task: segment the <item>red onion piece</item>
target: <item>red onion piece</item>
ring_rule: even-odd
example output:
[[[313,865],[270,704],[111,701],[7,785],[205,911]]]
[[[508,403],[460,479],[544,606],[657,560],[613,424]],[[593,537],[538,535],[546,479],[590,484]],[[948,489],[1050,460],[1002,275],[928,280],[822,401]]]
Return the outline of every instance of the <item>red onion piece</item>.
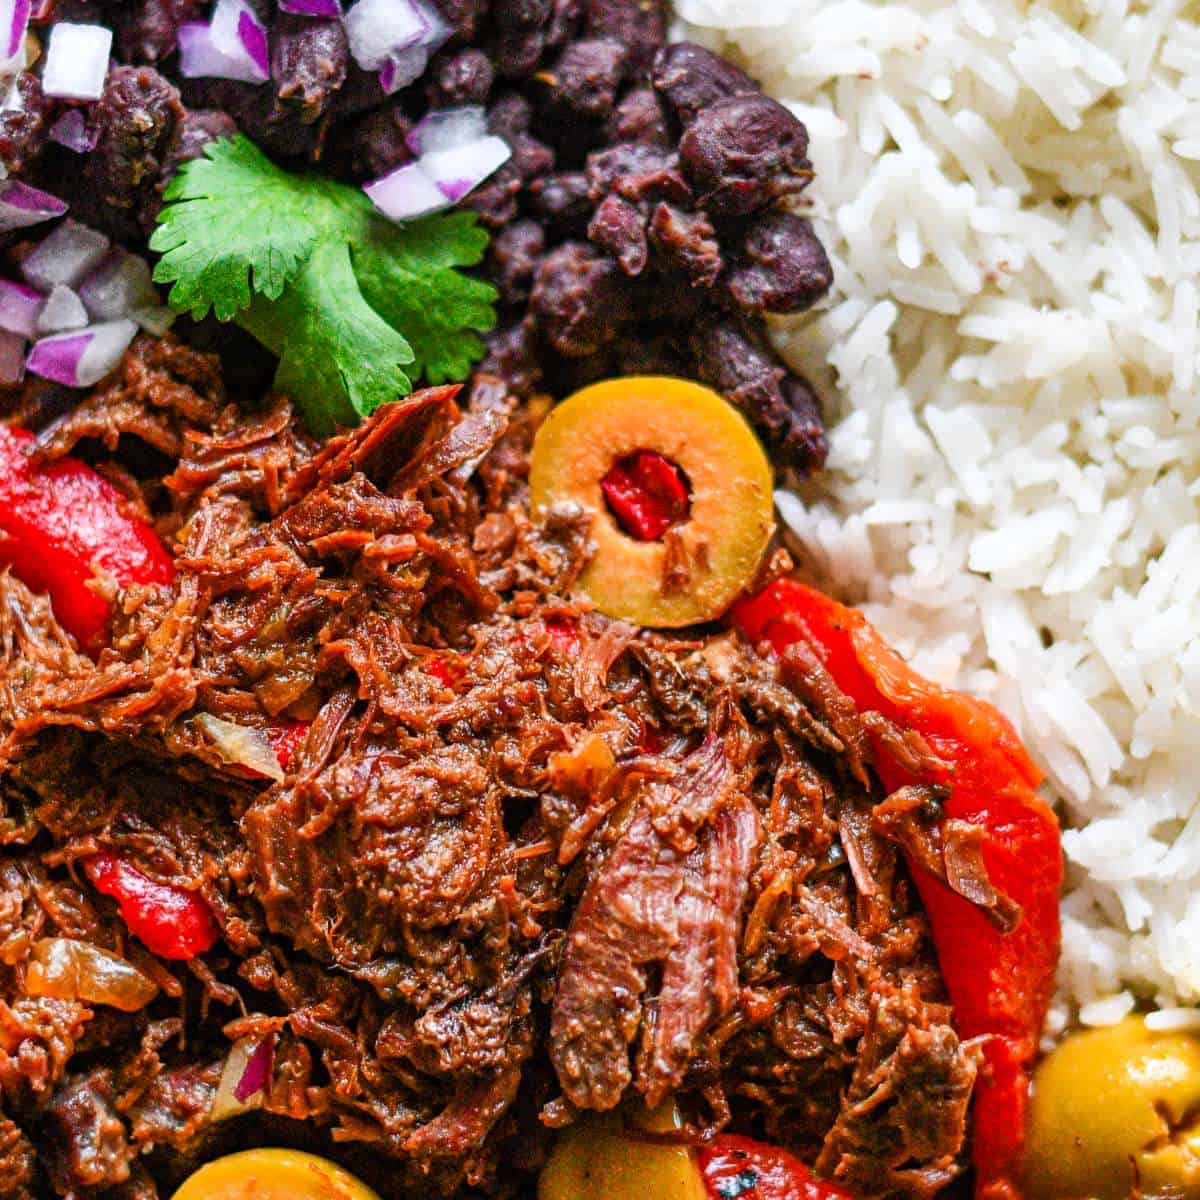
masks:
[[[266,31],[247,0],[217,0],[210,27],[212,43],[216,50],[231,60],[243,63],[248,73],[255,76],[249,82],[265,83],[270,77],[269,51]]]
[[[21,383],[25,374],[25,339],[19,334],[0,330],[0,384],[11,386]]]
[[[228,79],[259,85],[267,79],[262,70],[249,56],[242,54],[231,56],[220,51],[213,42],[211,27],[203,22],[185,22],[179,27],[178,40],[180,55],[180,74],[185,78],[211,77]]]
[[[60,284],[75,289],[107,254],[110,244],[106,236],[68,218],[45,238],[37,248],[23,261],[21,269],[27,282],[47,293]]]
[[[0,233],[31,226],[62,215],[67,211],[67,204],[51,194],[16,180],[9,180],[0,185]]]
[[[431,50],[442,44],[449,35],[449,30],[438,14],[420,0],[359,0],[345,16],[344,21],[352,56],[361,68],[368,71],[381,70],[389,59],[401,51],[417,46]]]
[[[275,1039],[275,1035],[269,1034],[260,1040],[249,1037],[238,1038],[227,1056],[209,1114],[209,1119],[215,1122],[237,1116],[260,1107],[272,1080]]]
[[[98,130],[88,130],[86,119],[81,109],[73,108],[66,111],[54,122],[49,131],[49,138],[77,153],[86,153],[94,149],[98,141]]]
[[[402,166],[379,179],[364,185],[363,190],[375,206],[386,216],[395,221],[408,220],[449,206],[450,201],[425,172],[420,161]]]
[[[501,137],[491,135],[447,149],[423,154],[419,161],[424,172],[451,202],[456,203],[492,174],[512,156],[511,148]]]
[[[385,62],[379,73],[380,85],[385,95],[391,95],[414,82],[423,75],[428,65],[430,51],[426,47],[418,45],[397,52]]]
[[[58,22],[51,27],[42,78],[43,93],[50,97],[84,100],[97,100],[102,95],[107,74],[113,38],[112,30],[100,25]]]
[[[149,265],[139,256],[115,247],[87,277],[79,287],[79,296],[93,320],[109,320],[132,315],[136,310],[160,306],[161,299],[153,283]]]
[[[38,291],[23,284],[8,280],[0,280],[0,330],[18,335],[22,338],[33,338],[36,334],[36,323],[46,298]]]
[[[269,1082],[273,1063],[274,1037],[268,1036],[262,1040],[250,1054],[241,1077],[234,1087],[234,1097],[243,1104],[254,1095],[265,1090]]]
[[[137,324],[128,320],[118,320],[95,325],[77,333],[65,333],[42,339],[35,344],[27,360],[27,369],[45,378],[73,387],[83,388],[92,386],[115,368],[137,332]]]
[[[55,286],[50,293],[38,318],[36,330],[38,335],[42,336],[86,328],[89,322],[88,314],[78,294],[70,288],[60,284]]]
[[[31,0],[0,0],[0,56],[6,61],[11,61],[22,51],[31,13]]]
[[[278,0],[279,11],[287,13],[322,18],[339,19],[342,14],[340,0]]]
[[[430,110],[406,135],[406,143],[413,154],[418,155],[450,149],[467,142],[478,140],[487,136],[487,119],[485,109],[480,105],[460,105],[441,109]]]

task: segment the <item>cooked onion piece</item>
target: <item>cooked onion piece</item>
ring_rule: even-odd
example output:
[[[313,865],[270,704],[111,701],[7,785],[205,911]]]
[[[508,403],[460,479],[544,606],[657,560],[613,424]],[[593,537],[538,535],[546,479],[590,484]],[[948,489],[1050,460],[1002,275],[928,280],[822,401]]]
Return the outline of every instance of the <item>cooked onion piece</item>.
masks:
[[[44,938],[35,943],[26,976],[26,991],[33,996],[80,1000],[90,1003],[107,1005],[129,1012],[137,1011],[150,1002],[158,992],[157,985],[128,961],[94,944],[69,938]]]

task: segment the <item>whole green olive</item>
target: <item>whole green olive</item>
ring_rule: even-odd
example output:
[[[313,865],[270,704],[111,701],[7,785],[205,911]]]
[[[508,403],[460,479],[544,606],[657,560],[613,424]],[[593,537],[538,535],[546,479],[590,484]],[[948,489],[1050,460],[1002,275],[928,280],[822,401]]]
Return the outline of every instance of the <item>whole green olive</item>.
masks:
[[[1071,1034],[1041,1063],[1036,1073],[1031,1107],[1027,1156],[1027,1183],[1032,1200],[1126,1200],[1130,1197],[1170,1197],[1174,1200],[1200,1200],[1200,1126],[1196,1119],[1200,1106],[1200,1040],[1186,1033],[1157,1033],[1146,1028],[1143,1018],[1135,1015],[1112,1027]]]

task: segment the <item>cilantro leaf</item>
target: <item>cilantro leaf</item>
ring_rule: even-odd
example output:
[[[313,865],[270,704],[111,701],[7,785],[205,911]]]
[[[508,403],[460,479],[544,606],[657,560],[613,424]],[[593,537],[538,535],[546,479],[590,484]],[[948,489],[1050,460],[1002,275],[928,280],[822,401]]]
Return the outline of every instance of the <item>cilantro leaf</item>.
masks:
[[[329,239],[320,241],[306,264],[275,302],[259,297],[239,317],[239,323],[281,358],[275,380],[277,389],[295,398],[311,431],[320,436],[332,435],[337,425],[352,426],[383,402],[408,393],[412,386],[403,368],[415,358],[407,341],[364,301],[352,268],[348,243]]]
[[[461,212],[400,226],[377,220],[374,236],[354,252],[356,274],[368,302],[394,326],[403,330],[415,353],[415,374],[424,374],[432,384],[464,378],[483,353],[483,343],[477,335],[493,326],[495,291],[489,285],[459,273],[455,267],[475,265],[481,260],[489,240],[485,231],[476,225],[473,214]],[[460,329],[458,338],[446,338],[446,328]]]
[[[328,434],[338,425],[352,425],[382,404],[410,392],[413,379],[423,376],[434,384],[464,378],[485,350],[480,334],[494,326],[496,290],[458,270],[479,263],[489,240],[471,213],[461,212],[395,225],[381,216],[361,190],[322,177],[290,174],[274,164],[244,136],[208,143],[203,156],[184,165],[170,185],[150,246],[164,254],[155,271],[157,281],[174,283],[168,298],[173,308],[201,318],[211,309],[221,321],[235,320],[280,357],[275,386],[294,400],[314,433]]]
[[[205,157],[190,162],[173,177],[164,194],[167,205],[150,240],[150,248],[164,255],[154,271],[155,281],[175,284],[168,297],[172,307],[200,319],[212,308],[219,320],[227,321],[251,302],[249,276],[256,291],[275,300],[314,248],[322,230],[311,221],[307,182],[279,169],[250,141],[242,136],[209,142],[204,149]]]

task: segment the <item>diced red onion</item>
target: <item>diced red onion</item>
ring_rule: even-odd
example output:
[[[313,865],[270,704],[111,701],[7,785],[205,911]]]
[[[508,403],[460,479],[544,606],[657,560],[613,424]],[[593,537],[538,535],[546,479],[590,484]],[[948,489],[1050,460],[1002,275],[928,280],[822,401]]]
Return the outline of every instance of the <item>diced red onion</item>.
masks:
[[[418,155],[450,149],[467,142],[479,140],[487,136],[487,120],[485,108],[479,105],[460,105],[441,109],[431,110],[406,134],[406,142],[413,154]]]
[[[336,19],[342,16],[340,0],[278,0],[278,6],[281,12],[314,17]]]
[[[177,37],[180,55],[179,67],[181,75],[186,78],[221,78],[256,84],[265,83],[265,76],[257,64],[245,54],[230,56],[223,53],[213,44],[211,26],[202,22],[185,22],[179,28]]]
[[[251,82],[266,82],[270,76],[269,51],[266,30],[247,0],[218,0],[211,20],[211,38],[216,50],[232,60],[241,60],[258,75]]]
[[[0,233],[28,227],[62,215],[67,211],[67,203],[49,193],[15,180],[9,180],[0,185]]]
[[[13,60],[22,50],[31,13],[31,0],[0,0],[0,57],[7,62]]]
[[[77,153],[86,153],[95,148],[98,140],[98,130],[88,130],[86,119],[82,109],[75,108],[66,110],[54,123],[49,130],[49,138]]]
[[[36,336],[36,323],[45,301],[43,294],[23,284],[8,280],[0,280],[0,330],[15,334],[28,339]]]
[[[135,310],[158,306],[162,301],[153,283],[149,265],[141,257],[115,247],[80,285],[79,294],[86,309],[94,320],[108,320],[132,315]]]
[[[452,148],[423,154],[419,161],[424,172],[451,202],[456,203],[492,174],[511,157],[511,148],[501,137],[490,135],[474,141],[463,143]]]
[[[41,243],[22,263],[21,271],[29,283],[47,293],[59,284],[76,288],[107,254],[110,244],[106,236],[68,218],[45,238]]]
[[[275,1038],[272,1034],[260,1039],[247,1037],[236,1040],[227,1057],[209,1113],[210,1121],[220,1121],[260,1107],[272,1078]]]
[[[389,58],[410,47],[421,46],[431,51],[442,44],[449,35],[449,29],[439,15],[422,0],[359,0],[345,15],[344,21],[352,56],[361,68],[368,71],[381,70]]]
[[[19,334],[0,330],[0,384],[11,386],[19,384],[23,380],[25,373],[25,338]]]
[[[379,73],[380,85],[385,95],[391,95],[413,83],[423,75],[428,65],[430,50],[426,47],[418,45],[397,52],[385,62]]]
[[[450,201],[425,172],[420,162],[415,162],[400,167],[379,179],[364,186],[363,190],[375,206],[386,216],[395,221],[408,220],[449,206]]]
[[[61,284],[54,287],[47,298],[37,321],[37,334],[41,336],[83,329],[89,324],[88,314],[77,292]]]
[[[113,38],[112,30],[100,25],[57,22],[51,28],[42,79],[42,88],[46,96],[82,100],[97,100],[102,95],[107,74]]]
[[[73,387],[90,387],[114,369],[137,332],[137,326],[132,320],[118,320],[92,326],[77,333],[65,333],[42,339],[35,343],[26,364],[30,371],[43,377]]]

